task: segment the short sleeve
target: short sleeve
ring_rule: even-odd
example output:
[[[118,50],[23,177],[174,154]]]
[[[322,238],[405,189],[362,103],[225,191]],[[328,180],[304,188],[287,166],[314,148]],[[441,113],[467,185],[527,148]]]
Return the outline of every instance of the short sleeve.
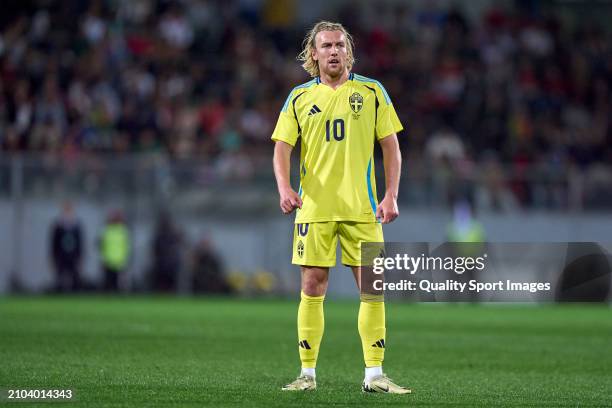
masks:
[[[289,95],[281,111],[275,128],[271,137],[273,141],[282,141],[294,146],[295,146],[299,135],[297,119],[294,110],[293,98],[297,95],[292,91]]]
[[[383,86],[379,82],[376,85],[376,95],[379,102],[377,110],[376,129],[376,137],[378,141],[394,133],[400,132],[403,128],[389,96]]]

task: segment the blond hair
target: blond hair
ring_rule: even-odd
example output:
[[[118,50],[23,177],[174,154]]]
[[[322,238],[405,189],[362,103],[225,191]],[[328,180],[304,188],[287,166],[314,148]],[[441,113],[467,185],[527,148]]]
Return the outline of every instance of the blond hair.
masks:
[[[303,48],[297,58],[298,60],[303,62],[302,66],[312,77],[316,77],[320,76],[320,72],[318,62],[313,57],[312,52],[316,47],[316,35],[322,31],[340,31],[344,34],[346,39],[347,61],[348,70],[350,71],[355,61],[353,51],[353,41],[352,37],[344,27],[343,24],[325,21],[320,21],[313,26],[304,39],[303,44]]]

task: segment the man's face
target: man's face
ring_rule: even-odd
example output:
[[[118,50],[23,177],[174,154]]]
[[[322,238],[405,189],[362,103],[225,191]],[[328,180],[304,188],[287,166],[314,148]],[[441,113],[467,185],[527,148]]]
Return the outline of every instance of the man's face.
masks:
[[[333,78],[341,76],[345,71],[347,67],[347,52],[345,35],[340,31],[320,31],[315,38],[315,43],[316,47],[313,51],[313,57],[318,63],[321,74],[325,74]]]
[[[74,214],[74,208],[71,202],[65,202],[63,205],[62,209],[63,215],[66,218],[72,218],[72,217]]]

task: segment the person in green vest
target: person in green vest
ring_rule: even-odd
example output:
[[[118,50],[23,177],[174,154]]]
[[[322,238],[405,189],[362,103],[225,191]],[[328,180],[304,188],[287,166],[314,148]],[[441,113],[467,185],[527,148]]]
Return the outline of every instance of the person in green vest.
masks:
[[[448,227],[447,234],[447,238],[449,242],[474,243],[481,243],[485,242],[485,233],[481,224],[473,215],[471,206],[467,201],[461,200],[454,205],[453,214],[453,219]]]
[[[125,280],[125,272],[129,261],[130,251],[130,238],[123,214],[120,210],[115,210],[110,213],[100,238],[100,253],[104,277],[104,291],[119,291],[120,283]]]
[[[449,255],[456,258],[460,257],[471,258],[481,257],[486,251],[486,237],[484,228],[474,215],[472,207],[467,200],[458,200],[453,207],[453,218],[447,229],[447,235]],[[476,302],[479,300],[478,295],[474,292],[470,291],[464,294],[455,292],[451,295],[453,300],[458,301],[469,301]],[[473,270],[467,270],[460,274],[452,274],[448,277],[464,283],[478,277]]]

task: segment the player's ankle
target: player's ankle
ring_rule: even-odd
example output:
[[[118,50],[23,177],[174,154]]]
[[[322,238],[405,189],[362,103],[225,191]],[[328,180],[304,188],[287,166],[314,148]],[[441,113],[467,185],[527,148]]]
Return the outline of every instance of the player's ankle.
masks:
[[[369,383],[372,379],[382,375],[383,374],[382,367],[383,366],[375,366],[371,367],[366,367],[365,370],[365,375],[364,382]]]
[[[302,367],[301,370],[301,375],[306,375],[316,378],[316,375],[315,368],[306,368]]]

